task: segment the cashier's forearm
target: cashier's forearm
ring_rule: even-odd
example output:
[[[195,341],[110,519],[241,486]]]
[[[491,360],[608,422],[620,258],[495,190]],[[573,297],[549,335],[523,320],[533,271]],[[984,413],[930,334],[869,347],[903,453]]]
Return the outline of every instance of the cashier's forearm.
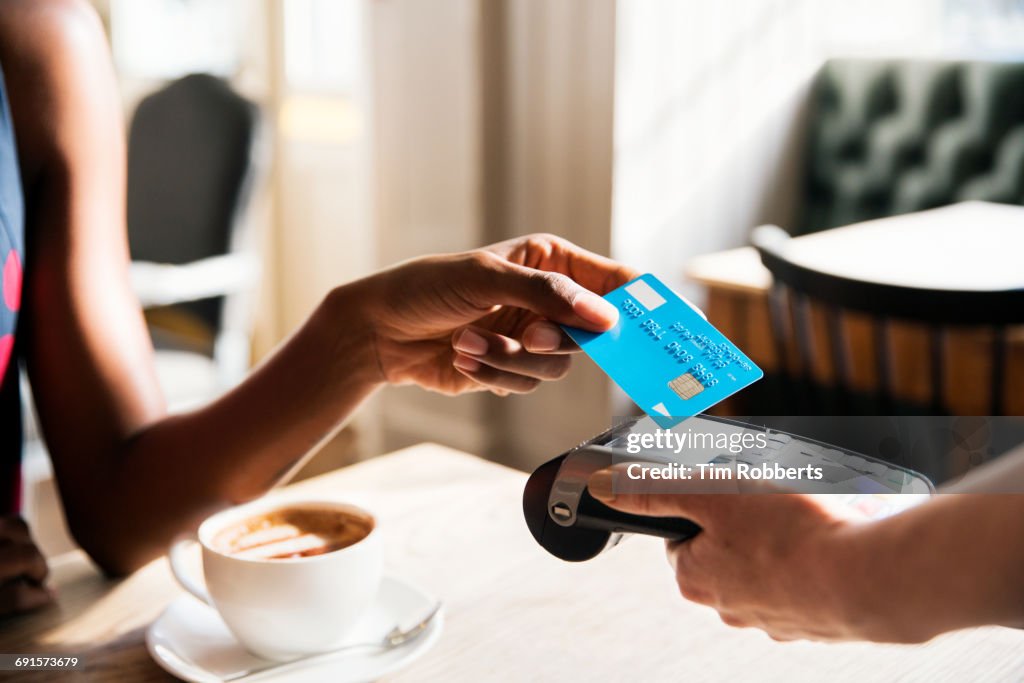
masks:
[[[843,577],[837,577],[837,590],[846,590],[851,599],[851,618],[861,625],[862,636],[871,640],[919,642],[949,630],[989,624],[1016,626],[1024,624],[1024,525],[1024,494],[942,494],[925,504],[881,522],[849,530],[856,539]]]

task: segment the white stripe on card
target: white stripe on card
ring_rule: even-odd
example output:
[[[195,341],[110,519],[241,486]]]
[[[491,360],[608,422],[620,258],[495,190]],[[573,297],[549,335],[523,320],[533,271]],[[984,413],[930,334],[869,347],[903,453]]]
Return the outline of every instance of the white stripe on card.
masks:
[[[625,290],[641,304],[650,311],[652,311],[667,302],[660,294],[659,294],[646,282],[642,280],[639,280],[625,287]]]

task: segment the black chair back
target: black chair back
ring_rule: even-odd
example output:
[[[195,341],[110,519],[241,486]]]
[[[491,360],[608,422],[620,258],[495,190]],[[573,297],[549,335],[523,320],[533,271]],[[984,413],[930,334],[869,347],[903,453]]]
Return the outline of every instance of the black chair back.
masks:
[[[223,79],[196,73],[182,78],[143,99],[137,108],[131,124],[128,148],[128,185],[127,212],[131,259],[181,265],[230,251],[247,204],[259,121],[258,107],[233,91]],[[180,305],[215,332],[220,325],[223,297]]]
[[[1024,205],[1024,164],[1019,163],[1024,136],[1024,63],[1017,61],[952,61],[928,59],[876,59],[848,58],[829,60],[816,76],[810,93],[800,216],[792,227],[793,234],[803,234],[877,218],[923,210],[972,199]]]

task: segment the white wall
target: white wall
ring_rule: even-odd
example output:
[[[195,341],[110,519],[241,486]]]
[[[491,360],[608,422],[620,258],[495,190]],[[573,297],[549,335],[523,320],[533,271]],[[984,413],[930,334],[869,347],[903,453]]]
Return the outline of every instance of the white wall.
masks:
[[[465,249],[527,232],[552,231],[606,253],[610,245],[611,141],[614,23],[614,0],[444,0],[380,0],[373,4],[377,228],[383,263],[427,253]],[[451,399],[412,388],[386,390],[375,403],[381,419],[386,449],[421,440],[439,441],[527,468],[609,425],[606,378],[584,360],[567,381],[545,387],[529,396],[499,400],[480,394]]]
[[[673,282],[686,294],[700,300],[701,293],[682,281],[683,266],[694,255],[742,245],[753,226],[765,222],[788,223],[793,215],[800,149],[804,95],[815,70],[828,56],[857,54],[877,56],[947,54],[956,48],[944,0],[740,0],[710,3],[675,0],[619,0],[617,24],[613,225],[613,255]]]
[[[481,213],[482,156],[479,59],[479,0],[454,0],[438,3],[409,0],[382,0],[371,3],[375,172],[376,236],[381,266],[425,254],[469,249],[484,241]],[[481,396],[445,397],[410,388],[387,388],[370,406],[379,414],[384,451],[428,439],[473,452],[481,452],[486,444]]]
[[[538,231],[554,232],[599,253],[609,253],[611,230],[612,154],[615,0],[482,0],[497,16],[493,18],[501,39],[485,40],[485,45],[498,46],[499,73],[489,72],[485,97],[498,111],[487,150],[486,216],[489,236],[496,239]],[[610,382],[594,364],[581,355],[566,380],[546,384],[530,395],[490,401],[486,425],[490,436],[489,455],[528,470],[611,425]]]

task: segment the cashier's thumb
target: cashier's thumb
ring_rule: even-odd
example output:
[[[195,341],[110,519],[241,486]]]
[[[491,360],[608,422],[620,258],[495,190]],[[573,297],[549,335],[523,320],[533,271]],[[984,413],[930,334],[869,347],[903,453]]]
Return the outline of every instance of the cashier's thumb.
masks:
[[[684,517],[699,523],[707,516],[706,508],[714,502],[709,500],[717,496],[703,494],[709,493],[684,481],[640,479],[630,476],[631,468],[636,464],[624,463],[596,471],[589,477],[587,488],[593,497],[612,508],[631,514],[653,517]]]

